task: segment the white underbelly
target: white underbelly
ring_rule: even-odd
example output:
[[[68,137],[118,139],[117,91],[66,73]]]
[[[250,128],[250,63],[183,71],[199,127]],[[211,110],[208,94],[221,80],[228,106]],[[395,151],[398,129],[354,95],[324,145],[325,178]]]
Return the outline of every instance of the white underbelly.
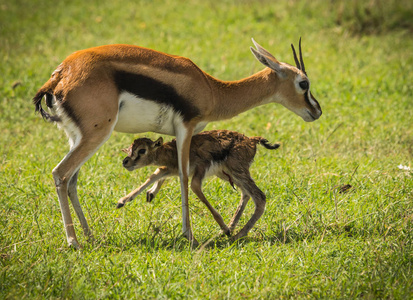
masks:
[[[205,178],[207,177],[216,176],[220,175],[222,172],[222,165],[220,163],[216,163],[212,162],[210,166],[207,170],[205,174]]]
[[[175,112],[172,107],[158,103],[154,101],[139,98],[132,94],[125,92],[120,94],[119,101],[120,105],[117,122],[114,129],[116,131],[128,133],[157,132],[156,133],[171,135],[175,135],[174,125],[177,122],[182,122],[182,118],[179,113]]]
[[[183,119],[179,112],[174,111],[172,107],[167,105],[158,103],[155,101],[143,99],[127,92],[122,92],[119,97],[119,101],[120,105],[117,122],[114,128],[115,131],[127,133],[135,133],[152,132],[169,135],[176,136],[176,130],[183,127]],[[194,134],[201,132],[209,122],[199,122],[194,129]]]

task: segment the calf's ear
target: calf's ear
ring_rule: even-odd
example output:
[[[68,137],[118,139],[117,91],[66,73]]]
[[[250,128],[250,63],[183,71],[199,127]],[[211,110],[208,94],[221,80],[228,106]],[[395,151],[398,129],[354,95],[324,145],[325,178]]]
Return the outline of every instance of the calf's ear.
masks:
[[[154,147],[160,147],[163,143],[163,138],[161,137],[157,139],[154,144]]]

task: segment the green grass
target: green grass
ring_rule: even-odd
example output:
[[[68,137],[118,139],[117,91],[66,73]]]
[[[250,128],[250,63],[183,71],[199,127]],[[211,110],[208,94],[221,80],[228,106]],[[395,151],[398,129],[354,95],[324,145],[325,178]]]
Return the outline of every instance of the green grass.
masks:
[[[113,1],[35,1],[19,0],[0,4],[0,299],[43,298],[103,299],[158,298],[179,299],[183,298],[240,299],[274,298],[407,299],[413,297],[413,172],[398,169],[399,164],[412,167],[413,145],[413,46],[411,17],[413,9],[410,1],[239,1],[146,1],[117,2]],[[191,194],[190,203],[194,233],[200,242],[211,240],[207,247],[192,252],[181,234],[180,193],[177,179],[169,180],[152,204],[145,203],[143,195],[119,211],[115,209],[117,200],[142,182],[152,169],[129,173],[121,167],[122,151],[136,136],[116,133],[81,170],[78,189],[86,216],[97,240],[88,244],[76,219],[76,229],[83,249],[75,252],[67,247],[51,171],[68,150],[65,134],[35,115],[31,99],[61,61],[73,51],[93,46],[114,43],[131,43],[189,57],[204,70],[220,79],[239,79],[261,69],[249,51],[252,36],[282,61],[294,63],[289,43],[296,43],[302,35],[306,68],[312,82],[312,92],[323,108],[323,116],[315,123],[306,123],[279,105],[267,105],[247,112],[231,120],[210,124],[207,128],[238,130],[248,135],[262,135],[272,142],[281,141],[282,147],[278,151],[259,150],[251,173],[268,198],[266,212],[245,240],[230,245],[225,237],[217,237],[219,228],[204,206]],[[217,179],[207,181],[204,189],[208,198],[229,222],[241,195]],[[251,203],[240,222],[245,223],[254,208]],[[339,188],[347,183],[353,187],[342,194]]]

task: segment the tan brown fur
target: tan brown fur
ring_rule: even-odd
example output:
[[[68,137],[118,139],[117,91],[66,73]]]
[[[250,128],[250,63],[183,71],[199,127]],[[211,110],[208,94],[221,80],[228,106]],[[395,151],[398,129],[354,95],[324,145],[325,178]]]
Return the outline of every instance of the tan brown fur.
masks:
[[[89,159],[110,136],[113,130],[137,133],[150,131],[177,136],[178,162],[181,187],[183,218],[183,232],[193,245],[197,244],[191,232],[188,203],[188,171],[191,136],[202,131],[208,122],[231,118],[242,112],[257,106],[273,102],[280,103],[300,116],[306,121],[314,121],[321,116],[321,108],[308,89],[302,91],[298,86],[299,81],[309,81],[301,66],[294,67],[277,61],[270,53],[253,41],[256,49],[251,48],[254,55],[267,68],[249,77],[236,81],[223,81],[215,78],[203,71],[188,58],[167,54],[146,48],[128,45],[108,45],[78,51],[68,56],[53,73],[51,77],[39,90],[33,99],[36,109],[46,119],[57,123],[68,135],[71,148],[69,152],[53,171],[53,175],[60,204],[68,243],[75,248],[79,247],[73,226],[73,222],[68,204],[70,199],[81,222],[85,235],[91,236],[90,230],[81,208],[76,189],[78,172],[83,163]],[[165,126],[159,129],[152,123],[150,128],[143,123],[136,122],[130,125],[129,121],[141,117],[129,114],[121,106],[126,102],[137,107],[143,106],[154,113],[151,120],[156,121],[162,108],[168,111]],[[46,113],[41,106],[43,97],[53,114]],[[143,83],[136,92],[136,77]],[[126,128],[129,124],[133,129]],[[300,60],[302,60],[300,46]]]
[[[277,149],[279,144],[271,145],[263,137],[248,137],[237,132],[224,130],[214,130],[200,133],[192,137],[190,152],[190,174],[192,178],[191,188],[200,199],[208,208],[223,231],[228,235],[233,231],[239,220],[250,197],[252,197],[256,206],[254,214],[247,223],[233,239],[237,239],[246,236],[250,230],[261,216],[265,208],[265,195],[256,185],[250,174],[249,169],[255,156],[257,144],[262,144],[269,149]],[[153,183],[171,176],[177,176],[179,172],[177,157],[176,140],[164,143],[162,137],[155,141],[145,138],[135,140],[129,148],[122,150],[129,155],[123,161],[123,166],[130,171],[147,166],[154,165],[159,167],[143,185],[118,201],[118,208],[124,206],[126,202],[131,201],[147,187]],[[239,187],[242,192],[242,198],[237,210],[228,226],[224,222],[222,216],[210,205],[202,191],[202,181],[208,175],[214,175]],[[147,201],[152,201],[163,182],[156,184],[154,190],[147,192]]]
[[[198,121],[214,121],[231,118],[253,107],[268,103],[261,100],[271,98],[277,91],[280,98],[288,100],[288,103],[281,103],[291,109],[304,106],[312,110],[316,109],[307,105],[295,91],[292,85],[293,79],[297,74],[306,77],[301,71],[294,67],[284,64],[284,71],[287,76],[281,79],[274,71],[268,68],[249,77],[238,81],[223,81],[215,78],[201,70],[188,58],[162,53],[151,49],[128,45],[108,45],[88,49],[75,52],[63,61],[51,78],[39,91],[55,94],[67,101],[65,97],[70,93],[75,93],[82,86],[90,86],[92,95],[102,88],[105,87],[109,94],[117,95],[116,87],[113,85],[112,70],[117,69],[150,76],[159,80],[164,83],[173,85],[179,94],[186,95],[202,111],[202,115],[198,117]],[[81,104],[75,102],[75,97],[70,97],[70,106],[80,114],[89,112],[89,106],[84,110],[75,109]],[[96,106],[94,99],[98,99],[99,103],[104,105],[102,97],[93,97],[91,105]],[[109,102],[116,102],[115,97],[107,97]],[[85,89],[80,89],[78,93],[84,93]]]

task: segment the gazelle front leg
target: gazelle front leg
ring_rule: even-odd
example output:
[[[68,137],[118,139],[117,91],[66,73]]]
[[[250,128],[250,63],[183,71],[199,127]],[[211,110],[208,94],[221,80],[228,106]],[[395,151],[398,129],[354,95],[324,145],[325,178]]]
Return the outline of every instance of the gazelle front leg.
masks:
[[[159,191],[165,180],[166,179],[161,179],[157,181],[156,181],[151,188],[147,191],[146,196],[147,202],[151,202],[155,197]]]
[[[191,228],[189,212],[188,189],[189,161],[190,146],[191,142],[192,136],[194,132],[193,126],[190,126],[190,124],[179,123],[175,125],[175,130],[178,158],[179,173],[181,188],[182,210],[182,231],[184,236],[188,239],[190,243],[192,248],[196,248],[199,244],[197,240],[194,237]]]
[[[124,206],[126,202],[129,202],[136,198],[143,191],[150,185],[161,180],[163,181],[162,177],[163,178],[168,175],[169,171],[166,167],[161,167],[157,169],[156,169],[154,173],[145,181],[146,182],[126,196],[121,198],[118,202],[117,204],[117,208],[120,208]]]

